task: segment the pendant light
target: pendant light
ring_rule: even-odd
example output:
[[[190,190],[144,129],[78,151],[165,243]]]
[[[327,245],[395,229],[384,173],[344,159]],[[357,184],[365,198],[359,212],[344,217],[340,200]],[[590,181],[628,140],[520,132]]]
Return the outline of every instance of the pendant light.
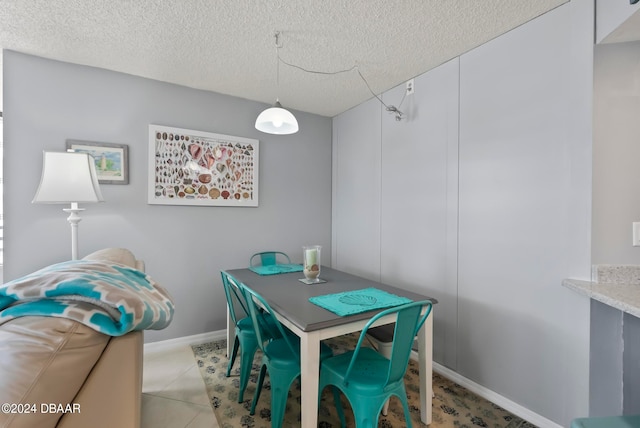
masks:
[[[282,107],[277,97],[276,103],[271,107],[263,111],[257,118],[255,124],[255,128],[260,131],[268,134],[285,135],[297,133],[299,129],[298,123],[294,115],[290,112]],[[279,66],[280,65],[279,50],[280,46],[279,39],[280,32],[275,32],[277,59],[277,89],[279,92]]]

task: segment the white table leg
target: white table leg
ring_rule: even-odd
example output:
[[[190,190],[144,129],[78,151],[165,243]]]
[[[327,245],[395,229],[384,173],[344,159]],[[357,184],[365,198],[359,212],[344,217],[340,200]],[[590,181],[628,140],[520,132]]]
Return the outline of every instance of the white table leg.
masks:
[[[432,422],[432,382],[433,332],[433,310],[425,322],[423,326],[418,333],[419,363],[419,374],[421,421],[428,425]]]
[[[235,338],[235,326],[231,317],[230,311],[227,305],[227,335],[226,333],[227,339],[227,356],[230,360],[231,356],[232,346],[234,342]]]
[[[319,371],[320,357],[320,340],[317,332],[312,332],[301,335],[300,345],[301,363],[301,428],[317,428],[318,408]]]

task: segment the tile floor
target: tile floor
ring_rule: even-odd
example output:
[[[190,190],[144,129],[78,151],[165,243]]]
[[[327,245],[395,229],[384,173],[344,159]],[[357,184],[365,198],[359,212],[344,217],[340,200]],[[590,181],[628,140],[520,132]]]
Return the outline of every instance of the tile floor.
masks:
[[[142,428],[215,428],[219,427],[208,399],[203,381],[195,362],[190,345],[180,345],[160,350],[150,351],[145,350],[143,372]]]

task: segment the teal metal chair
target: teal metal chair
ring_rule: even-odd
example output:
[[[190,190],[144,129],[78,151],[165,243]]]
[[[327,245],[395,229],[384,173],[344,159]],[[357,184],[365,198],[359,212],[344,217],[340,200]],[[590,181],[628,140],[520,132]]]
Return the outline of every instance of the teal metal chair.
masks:
[[[258,337],[258,345],[263,353],[262,364],[250,412],[253,416],[261,393],[266,372],[269,372],[271,387],[271,423],[273,428],[280,428],[283,422],[289,390],[294,380],[301,375],[300,358],[300,345],[298,337],[285,329],[275,317],[273,310],[259,294],[249,288],[242,286],[251,318]],[[277,330],[280,337],[269,341],[262,340],[261,331],[258,327],[259,323],[260,309],[271,315],[274,320],[274,326]],[[332,356],[332,350],[325,344],[321,343],[320,350],[320,361]]]
[[[250,258],[250,267],[258,266],[258,258],[262,266],[266,266],[278,264],[278,258],[280,258],[287,261],[287,264],[291,264],[291,261],[289,257],[286,253],[278,251],[266,251],[253,254]]]
[[[275,331],[271,317],[261,313],[259,317],[262,333],[258,339],[252,319],[250,318],[245,299],[240,286],[233,277],[226,272],[222,271],[221,273],[223,285],[231,318],[235,326],[235,338],[227,370],[226,376],[229,377],[239,350],[241,351],[240,384],[239,388],[238,401],[240,404],[244,399],[244,392],[248,383],[255,353],[259,346],[258,340],[271,340]],[[236,312],[236,309],[242,309],[243,313],[241,319]]]
[[[338,391],[342,392],[351,404],[357,428],[370,428],[377,427],[380,412],[387,400],[394,395],[400,399],[404,410],[406,428],[412,427],[404,382],[404,378],[414,338],[431,312],[432,303],[426,300],[407,304],[385,310],[375,315],[364,327],[354,350],[327,359],[321,362],[320,379],[320,393],[328,386],[332,387],[336,407],[343,427],[347,426],[339,397]],[[371,325],[380,318],[394,313],[397,314],[391,356],[387,358],[370,348],[361,346]]]
[[[393,341],[395,326],[394,324],[386,324],[381,326],[368,329],[367,334],[367,338],[376,350],[378,352],[386,358],[390,359],[392,350]],[[389,400],[387,400],[384,405],[381,412],[385,417],[388,413]]]
[[[378,352],[389,359],[391,355],[395,326],[394,324],[386,324],[378,327],[370,328],[367,332],[367,338],[369,341]],[[388,413],[389,400],[384,405],[381,413],[386,416]],[[433,392],[431,396],[435,396]]]
[[[571,428],[636,428],[640,427],[640,415],[634,415],[630,416],[619,416],[578,418],[573,420],[571,424]]]

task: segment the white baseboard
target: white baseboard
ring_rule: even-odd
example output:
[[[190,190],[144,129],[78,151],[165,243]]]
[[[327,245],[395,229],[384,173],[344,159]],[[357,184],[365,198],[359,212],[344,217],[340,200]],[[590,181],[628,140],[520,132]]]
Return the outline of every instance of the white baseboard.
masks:
[[[201,344],[217,340],[226,339],[226,329],[217,331],[203,333],[195,335],[175,338],[162,341],[147,343],[144,344],[144,352],[148,354],[165,351],[172,348],[184,346],[188,346]]]
[[[468,390],[485,399],[501,407],[519,417],[541,428],[562,428],[562,426],[522,406],[497,393],[466,378],[454,371],[434,362],[433,367],[434,372],[439,374],[462,386]]]

